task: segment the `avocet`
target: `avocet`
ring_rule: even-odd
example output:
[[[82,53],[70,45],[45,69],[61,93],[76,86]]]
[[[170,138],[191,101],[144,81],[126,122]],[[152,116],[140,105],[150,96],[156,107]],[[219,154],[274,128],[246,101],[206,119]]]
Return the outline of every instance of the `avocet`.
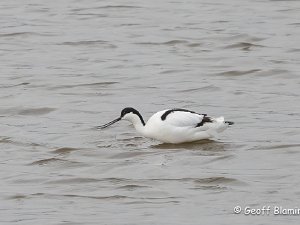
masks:
[[[214,118],[209,116],[184,109],[179,109],[177,108],[160,111],[151,116],[149,120],[145,123],[143,118],[137,110],[131,107],[126,107],[121,112],[120,117],[106,124],[96,127],[100,129],[103,129],[121,120],[126,120],[132,123],[137,132],[146,137],[158,140],[165,143],[171,143],[175,144],[187,142],[192,142],[200,140],[212,138],[218,133],[222,132],[231,125],[233,125],[233,122],[225,121],[223,117]]]

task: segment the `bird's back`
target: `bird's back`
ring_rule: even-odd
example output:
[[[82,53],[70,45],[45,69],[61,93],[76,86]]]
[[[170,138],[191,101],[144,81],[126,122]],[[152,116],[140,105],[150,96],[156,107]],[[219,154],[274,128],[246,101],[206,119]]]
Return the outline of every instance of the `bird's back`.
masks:
[[[223,117],[214,118],[206,116],[206,114],[201,114],[195,113],[191,111],[185,110],[164,110],[158,112],[151,116],[146,124],[147,136],[151,138],[157,139],[169,143],[177,143],[200,140],[210,138],[223,131],[229,126],[226,124]]]

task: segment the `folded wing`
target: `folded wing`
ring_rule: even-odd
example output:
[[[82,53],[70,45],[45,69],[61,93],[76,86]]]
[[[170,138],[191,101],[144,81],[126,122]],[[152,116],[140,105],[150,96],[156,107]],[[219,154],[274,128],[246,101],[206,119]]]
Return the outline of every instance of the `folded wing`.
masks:
[[[164,118],[165,122],[171,125],[178,127],[198,127],[203,125],[204,123],[202,122],[208,122],[207,118],[205,114],[199,114],[191,111],[179,109],[175,109],[171,111],[170,112],[166,111],[167,115],[165,114]]]

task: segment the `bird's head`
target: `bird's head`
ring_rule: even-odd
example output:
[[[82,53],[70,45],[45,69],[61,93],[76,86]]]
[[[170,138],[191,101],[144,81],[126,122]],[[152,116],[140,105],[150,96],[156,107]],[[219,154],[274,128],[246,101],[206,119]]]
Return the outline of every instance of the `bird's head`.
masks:
[[[125,107],[121,112],[121,113],[120,117],[108,123],[101,126],[98,126],[99,129],[103,129],[121,120],[125,120],[129,121],[134,124],[141,123],[142,123],[144,127],[145,123],[140,113],[135,109],[131,107]]]

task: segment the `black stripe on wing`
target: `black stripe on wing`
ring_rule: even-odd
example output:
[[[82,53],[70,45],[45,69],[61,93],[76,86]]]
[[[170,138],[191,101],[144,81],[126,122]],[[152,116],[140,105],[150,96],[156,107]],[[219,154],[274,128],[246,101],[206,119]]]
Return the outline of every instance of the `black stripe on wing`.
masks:
[[[161,120],[165,120],[169,114],[173,113],[174,112],[179,112],[177,111],[182,112],[187,112],[196,114],[201,115],[203,115],[205,119],[206,114],[202,114],[198,113],[185,109],[170,109],[166,111],[165,111],[163,115],[162,113]]]
[[[199,123],[195,126],[198,127],[202,126],[206,123],[210,123],[213,122],[212,118],[208,117],[205,115],[200,123]]]

